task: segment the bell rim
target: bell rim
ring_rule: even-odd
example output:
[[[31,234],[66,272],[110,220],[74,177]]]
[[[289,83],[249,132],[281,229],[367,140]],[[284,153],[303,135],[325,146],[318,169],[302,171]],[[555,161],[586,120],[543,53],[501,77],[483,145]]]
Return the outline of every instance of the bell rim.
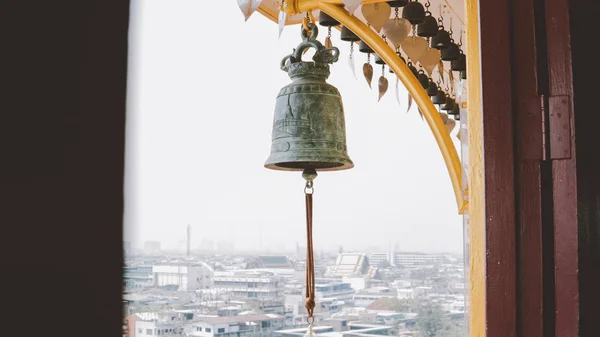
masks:
[[[306,160],[291,161],[279,162],[274,162],[270,163],[269,159],[265,162],[264,167],[271,170],[280,171],[303,171],[308,167],[293,167],[279,166],[276,164],[287,163],[299,163],[306,162]],[[354,163],[349,159],[345,159],[343,162],[339,161],[341,165],[340,166],[320,168],[313,168],[318,172],[339,171],[346,170],[354,168]]]

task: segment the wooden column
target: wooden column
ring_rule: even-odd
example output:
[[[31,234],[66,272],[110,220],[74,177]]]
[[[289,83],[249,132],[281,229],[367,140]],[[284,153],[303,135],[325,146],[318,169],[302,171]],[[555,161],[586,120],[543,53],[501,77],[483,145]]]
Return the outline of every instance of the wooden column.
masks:
[[[542,92],[538,89],[544,86],[545,77],[539,78],[538,64],[544,62],[538,59],[539,50],[545,41],[545,36],[536,37],[536,24],[539,20],[540,12],[536,8],[535,0],[513,1],[512,13],[513,23],[511,38],[512,46],[513,103],[516,127],[516,188],[515,192],[517,217],[516,235],[517,245],[517,326],[518,336],[543,337],[543,294],[544,288],[543,271],[542,178],[542,161],[544,157],[543,145],[544,137]]]
[[[516,238],[514,180],[514,143],[512,89],[510,42],[510,1],[479,1],[480,25],[481,81],[481,93],[483,128],[483,160],[484,172],[483,181],[485,204],[484,214],[485,242],[485,269],[486,337],[516,337]]]

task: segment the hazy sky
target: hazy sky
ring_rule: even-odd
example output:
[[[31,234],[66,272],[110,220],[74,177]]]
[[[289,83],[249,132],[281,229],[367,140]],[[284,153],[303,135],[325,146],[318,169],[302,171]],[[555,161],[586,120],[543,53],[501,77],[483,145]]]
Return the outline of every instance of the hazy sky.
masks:
[[[198,0],[132,0],[127,131],[125,239],[140,248],[146,240],[161,240],[164,248],[184,248],[186,225],[192,225],[192,247],[197,248],[203,239],[232,241],[237,249],[259,249],[261,232],[263,248],[295,248],[296,242],[305,245],[304,183],[300,173],[272,171],[262,167],[269,154],[274,103],[279,89],[290,82],[288,75],[279,69],[280,60],[300,43],[299,26],[286,27],[281,39],[277,38],[277,25],[256,12],[246,23],[234,0],[207,1]],[[401,107],[395,100],[395,77],[386,72],[391,87],[381,102],[377,103],[377,88],[369,89],[361,73],[366,56],[356,52],[357,81],[348,67],[349,46],[334,31],[333,44],[341,49],[340,61],[333,66],[329,82],[340,90],[345,108],[348,152],[355,165],[352,170],[320,174],[315,183],[314,237],[316,249],[359,249],[369,246],[389,247],[390,241],[404,250],[461,252],[462,248],[462,219],[458,214],[448,173],[433,136],[414,108],[407,114],[407,92],[401,87]],[[321,28],[319,37],[322,42],[327,29]],[[375,67],[375,84],[382,68]]]

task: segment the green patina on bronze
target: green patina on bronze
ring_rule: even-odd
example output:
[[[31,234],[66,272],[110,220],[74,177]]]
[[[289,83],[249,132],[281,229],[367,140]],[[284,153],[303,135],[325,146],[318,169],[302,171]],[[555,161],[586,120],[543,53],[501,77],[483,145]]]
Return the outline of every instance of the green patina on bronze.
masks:
[[[325,171],[349,169],[354,166],[347,153],[344,112],[340,92],[326,81],[330,74],[329,65],[337,61],[339,57],[339,51],[337,47],[325,48],[317,39],[318,27],[310,22],[308,32],[302,27],[303,40],[295,50],[281,61],[281,69],[287,72],[292,80],[290,84],[281,89],[277,97],[273,124],[271,153],[265,164],[266,168],[277,170],[289,170],[300,171],[306,169]],[[307,48],[317,49],[311,62],[302,61],[302,55]]]

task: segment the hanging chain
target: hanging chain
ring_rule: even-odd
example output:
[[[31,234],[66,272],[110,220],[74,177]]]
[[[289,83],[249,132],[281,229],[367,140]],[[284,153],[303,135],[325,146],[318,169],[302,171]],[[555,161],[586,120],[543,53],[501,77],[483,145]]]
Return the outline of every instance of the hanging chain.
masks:
[[[452,23],[452,17],[450,17],[450,24],[448,34],[449,32],[450,39],[453,44],[454,42],[453,36]]]
[[[312,169],[305,169],[302,175],[306,182],[304,190],[306,206],[306,222],[307,244],[306,267],[306,286],[305,307],[307,310],[308,316],[307,320],[310,325],[309,329],[312,329],[314,309],[316,305],[315,300],[315,286],[313,240],[312,241],[313,234],[312,229],[313,221],[313,204],[314,180],[317,176],[316,170]]]
[[[352,55],[354,51],[354,42],[351,42],[350,47],[350,54]]]
[[[367,53],[367,63],[371,64],[370,63],[370,57],[371,53]]]
[[[312,31],[309,26],[309,23],[311,23],[311,19],[309,13],[310,12],[306,12],[306,16],[303,20],[302,22],[304,29],[310,37],[311,30]]]
[[[395,8],[395,18],[396,20],[399,19],[399,8],[397,5]]]
[[[444,30],[443,17],[442,6],[440,3],[439,8],[439,15],[438,22],[439,30]]]
[[[427,1],[424,6],[425,8],[425,14],[428,14],[428,12],[430,16],[431,15],[431,11],[430,13],[429,8],[431,5],[431,4],[429,0],[427,0]]]

